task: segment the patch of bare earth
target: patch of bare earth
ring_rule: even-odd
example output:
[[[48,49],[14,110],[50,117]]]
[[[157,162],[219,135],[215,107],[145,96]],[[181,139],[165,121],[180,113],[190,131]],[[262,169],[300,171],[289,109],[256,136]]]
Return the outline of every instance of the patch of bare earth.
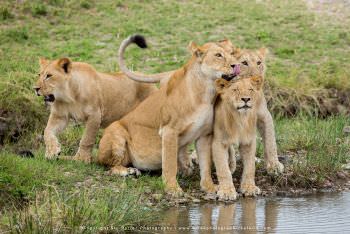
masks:
[[[308,9],[319,14],[324,15],[330,16],[333,20],[336,20],[340,22],[349,21],[350,19],[350,0],[305,0],[305,1],[307,5]]]

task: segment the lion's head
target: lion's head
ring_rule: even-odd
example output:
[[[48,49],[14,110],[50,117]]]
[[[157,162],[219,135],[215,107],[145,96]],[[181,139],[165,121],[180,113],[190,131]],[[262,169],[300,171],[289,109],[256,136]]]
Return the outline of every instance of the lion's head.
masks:
[[[219,78],[224,78],[230,80],[239,74],[240,70],[240,66],[238,61],[233,54],[232,49],[233,47],[230,41],[225,40],[216,43],[214,42],[207,43],[201,46],[196,45],[194,42],[190,42],[189,48],[192,53],[193,58],[200,64],[200,69],[202,73],[208,77],[212,78],[213,80]]]
[[[238,50],[236,54],[235,55],[239,62],[241,66],[240,67],[240,77],[264,76],[266,68],[265,59],[268,52],[269,51],[265,48],[261,48],[257,50],[247,50],[249,49]]]
[[[230,105],[232,110],[237,112],[241,114],[242,113],[247,113],[253,110],[256,110],[256,108],[260,99],[263,82],[263,78],[260,76],[255,76],[248,78],[241,78],[234,81],[227,81],[224,79],[220,79],[216,81],[216,85],[217,93],[219,94],[222,101]]]
[[[69,58],[63,58],[56,60],[51,61],[46,59],[39,59],[40,69],[39,77],[34,87],[35,91],[38,96],[44,96],[44,100],[47,102],[54,102],[57,97],[63,96],[62,91],[65,90],[67,83],[71,77],[71,73],[72,63]]]

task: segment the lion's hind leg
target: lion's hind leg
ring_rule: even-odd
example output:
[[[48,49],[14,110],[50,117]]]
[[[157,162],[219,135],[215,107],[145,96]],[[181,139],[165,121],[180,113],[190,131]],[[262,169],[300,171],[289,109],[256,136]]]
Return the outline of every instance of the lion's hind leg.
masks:
[[[99,148],[98,159],[98,163],[106,166],[110,168],[108,172],[109,175],[117,175],[121,176],[136,175],[140,175],[141,173],[137,168],[127,167],[131,162],[128,154],[127,145],[127,141],[128,133],[125,128],[118,123],[114,123],[114,124],[107,128],[100,142]]]

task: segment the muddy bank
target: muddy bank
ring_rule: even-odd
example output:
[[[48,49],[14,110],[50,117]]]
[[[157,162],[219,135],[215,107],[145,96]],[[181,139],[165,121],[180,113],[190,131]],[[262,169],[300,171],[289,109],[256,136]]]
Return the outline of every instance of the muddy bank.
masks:
[[[343,170],[338,172],[331,176],[327,176],[324,180],[320,180],[314,177],[315,176],[305,177],[293,172],[291,165],[285,165],[285,172],[281,175],[276,176],[268,175],[264,167],[260,163],[257,167],[256,176],[255,178],[256,184],[261,190],[259,197],[296,197],[329,192],[337,192],[345,190],[350,190],[350,174],[348,170]],[[208,195],[205,193],[200,191],[199,183],[200,179],[198,166],[196,167],[195,174],[189,177],[184,177],[180,176],[179,181],[180,186],[184,189],[185,195],[180,198],[173,198],[163,193],[157,193],[146,187],[143,195],[145,200],[147,200],[146,204],[152,206],[156,205],[175,206],[180,204],[197,203],[208,201],[214,201],[218,199],[212,195]],[[240,180],[242,173],[242,166],[238,164],[236,171],[233,175],[234,186],[239,194],[239,199],[243,197],[239,192]],[[218,184],[215,172],[212,172],[214,183]],[[161,176],[161,172],[153,172],[151,176]]]

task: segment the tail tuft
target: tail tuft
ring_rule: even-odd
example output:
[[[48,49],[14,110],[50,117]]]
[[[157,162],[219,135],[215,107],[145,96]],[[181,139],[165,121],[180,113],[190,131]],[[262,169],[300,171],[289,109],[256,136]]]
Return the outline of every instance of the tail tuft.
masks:
[[[147,44],[145,39],[144,36],[140,35],[136,35],[138,34],[131,36],[130,40],[131,42],[136,44],[141,48],[147,48]]]

